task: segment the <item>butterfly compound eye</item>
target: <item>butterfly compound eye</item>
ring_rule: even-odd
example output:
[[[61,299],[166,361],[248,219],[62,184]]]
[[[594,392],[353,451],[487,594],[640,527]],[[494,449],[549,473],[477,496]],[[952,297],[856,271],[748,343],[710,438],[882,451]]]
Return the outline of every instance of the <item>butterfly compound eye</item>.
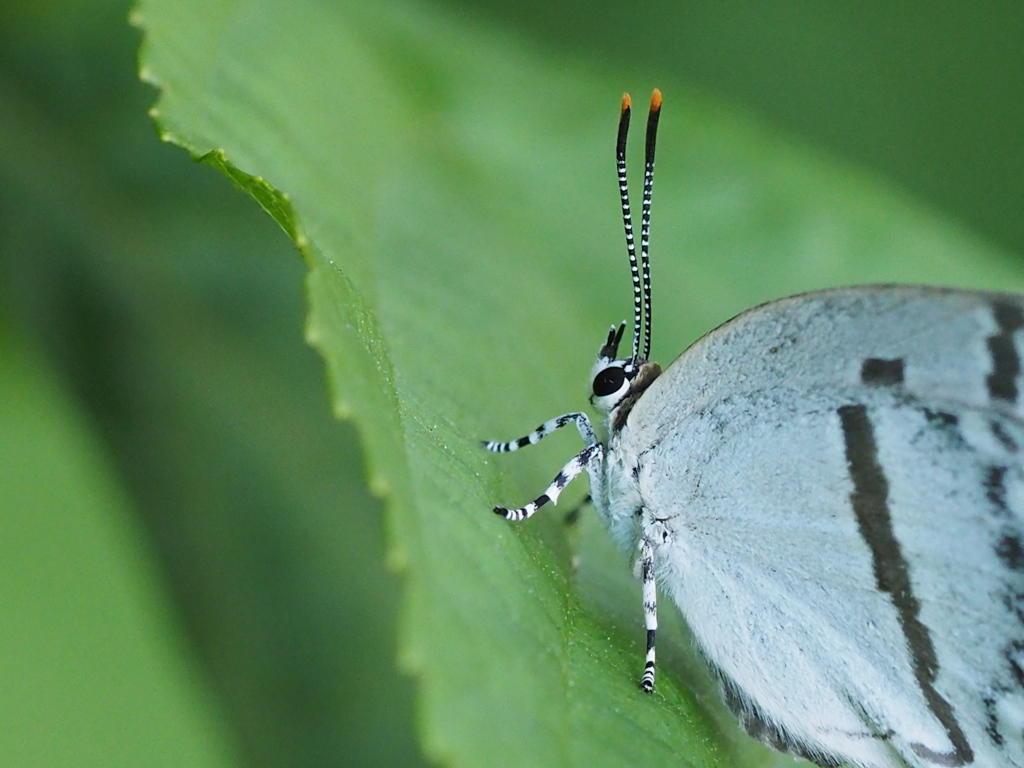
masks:
[[[595,396],[600,397],[604,397],[612,395],[621,390],[626,380],[626,376],[625,372],[621,367],[615,366],[610,366],[600,371],[595,377],[593,381],[593,391]]]

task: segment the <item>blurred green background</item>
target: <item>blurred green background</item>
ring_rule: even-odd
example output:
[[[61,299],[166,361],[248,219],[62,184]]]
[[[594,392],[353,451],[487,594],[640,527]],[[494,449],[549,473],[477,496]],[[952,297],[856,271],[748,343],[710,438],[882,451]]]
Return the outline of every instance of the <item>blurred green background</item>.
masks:
[[[386,569],[380,506],[363,487],[361,453],[353,429],[331,418],[321,362],[302,340],[304,266],[284,234],[225,178],[159,141],[145,113],[156,94],[135,76],[138,33],[127,24],[127,2],[24,1],[0,6],[0,532],[0,765],[413,765],[421,763],[414,732],[413,683],[396,672],[394,635],[400,584]],[[447,9],[606,69],[671,73],[764,119],[794,141],[833,152],[888,178],[998,245],[1024,254],[1024,15],[1015,4],[863,3],[850,7],[809,2],[612,4],[447,0]]]

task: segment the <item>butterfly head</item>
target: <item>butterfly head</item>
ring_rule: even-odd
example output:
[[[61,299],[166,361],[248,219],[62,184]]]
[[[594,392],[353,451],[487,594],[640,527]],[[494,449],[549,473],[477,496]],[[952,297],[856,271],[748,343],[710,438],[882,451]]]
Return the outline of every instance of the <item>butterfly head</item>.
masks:
[[[617,328],[612,325],[605,343],[601,348],[591,372],[592,391],[590,402],[599,413],[608,414],[628,396],[639,366],[633,358],[617,359],[618,350],[625,328],[625,321]]]
[[[607,416],[625,403],[633,403],[640,394],[661,372],[660,366],[644,359],[626,358],[617,358],[618,347],[624,333],[625,322],[618,327],[612,326],[605,343],[601,348],[591,372],[592,391],[590,401],[595,410]]]

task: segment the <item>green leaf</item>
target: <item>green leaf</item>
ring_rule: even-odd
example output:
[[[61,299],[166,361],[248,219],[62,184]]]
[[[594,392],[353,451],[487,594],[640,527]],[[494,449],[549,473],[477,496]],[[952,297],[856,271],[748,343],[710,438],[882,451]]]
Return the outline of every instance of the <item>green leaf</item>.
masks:
[[[429,756],[452,765],[753,765],[769,759],[726,727],[690,654],[682,628],[661,634],[666,662],[654,697],[637,692],[643,640],[638,586],[630,583],[628,556],[610,551],[591,520],[568,532],[556,510],[516,527],[488,513],[493,503],[519,504],[538,494],[579,443],[569,434],[513,456],[489,457],[478,448],[478,438],[508,439],[584,403],[586,375],[608,325],[630,314],[630,299],[611,152],[621,90],[659,85],[665,94],[654,217],[655,353],[665,364],[703,331],[752,304],[798,291],[852,282],[909,281],[1006,288],[1024,285],[1019,266],[868,178],[790,143],[671,80],[606,72],[596,62],[560,57],[436,7],[409,2],[381,5],[145,0],[135,16],[145,35],[141,74],[161,89],[154,115],[163,137],[222,170],[266,208],[297,244],[308,264],[308,340],[324,355],[335,412],[359,425],[373,489],[387,501],[391,561],[405,577],[401,659],[419,680],[422,739]]]
[[[113,472],[85,422],[45,368],[0,327],[0,530],[0,603],[3,629],[0,633],[0,676],[4,680],[0,704],[0,764],[23,766],[192,766],[212,768],[236,764],[228,739],[173,622],[169,601]]]

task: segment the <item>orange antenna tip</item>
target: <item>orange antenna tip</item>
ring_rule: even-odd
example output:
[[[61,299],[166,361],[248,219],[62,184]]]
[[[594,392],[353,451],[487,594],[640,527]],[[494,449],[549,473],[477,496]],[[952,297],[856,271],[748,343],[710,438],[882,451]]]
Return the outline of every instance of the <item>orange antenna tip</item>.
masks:
[[[655,88],[653,91],[651,99],[651,110],[656,111],[660,110],[662,102],[662,95],[659,89]]]
[[[630,97],[628,93],[624,93],[622,98],[621,107],[621,111],[625,112],[626,110],[630,109],[631,105],[631,101]]]

